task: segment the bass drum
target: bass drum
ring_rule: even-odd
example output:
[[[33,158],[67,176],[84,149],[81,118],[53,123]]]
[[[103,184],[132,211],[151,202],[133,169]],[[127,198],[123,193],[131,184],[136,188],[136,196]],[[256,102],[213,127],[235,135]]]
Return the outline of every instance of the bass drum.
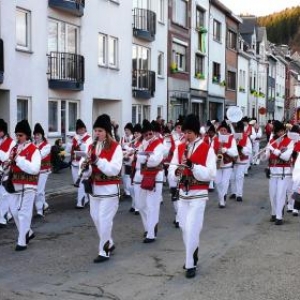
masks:
[[[230,106],[227,111],[226,114],[227,117],[229,121],[233,122],[231,123],[236,123],[240,121],[243,117],[243,113],[240,107],[236,106]]]

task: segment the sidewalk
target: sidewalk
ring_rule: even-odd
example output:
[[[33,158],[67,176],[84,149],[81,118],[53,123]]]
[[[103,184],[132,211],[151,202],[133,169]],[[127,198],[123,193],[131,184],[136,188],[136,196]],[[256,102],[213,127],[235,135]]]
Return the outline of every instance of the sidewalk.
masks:
[[[46,197],[48,198],[59,195],[64,194],[76,193],[76,189],[73,185],[72,175],[71,172],[71,168],[67,168],[59,171],[59,173],[51,173],[48,178],[46,185]]]

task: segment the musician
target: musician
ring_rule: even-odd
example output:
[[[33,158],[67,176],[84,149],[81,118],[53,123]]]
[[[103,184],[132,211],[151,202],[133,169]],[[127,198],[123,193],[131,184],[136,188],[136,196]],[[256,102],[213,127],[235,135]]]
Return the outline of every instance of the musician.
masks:
[[[269,160],[270,177],[269,186],[269,193],[271,205],[271,217],[270,221],[275,223],[275,225],[283,225],[283,209],[285,204],[286,194],[287,190],[288,178],[292,176],[291,171],[291,156],[293,151],[294,145],[293,141],[285,135],[285,129],[284,124],[278,121],[274,121],[273,128],[274,135],[270,140],[266,148],[264,155],[261,159],[265,160]]]
[[[246,115],[245,117],[243,117],[241,121],[244,123],[244,131],[247,135],[249,137],[254,134],[254,130],[252,125],[253,123],[253,121],[250,125],[250,117],[249,119]],[[248,171],[250,168],[250,163],[252,160],[252,152],[250,155],[250,158],[247,165],[247,168],[245,168],[245,176],[248,176]]]
[[[300,143],[299,139],[300,135],[300,129],[298,125],[293,125],[291,129],[290,128],[290,133],[288,133],[288,137],[292,138],[291,137],[293,134],[294,146],[293,152],[291,158],[291,162],[292,174],[294,169],[296,161],[299,155],[300,149]],[[287,187],[287,211],[288,213],[292,213],[293,216],[298,216],[299,212],[298,208],[295,208],[295,201],[293,197],[292,196],[293,192],[295,189],[295,183],[292,178],[287,178],[288,182]]]
[[[197,116],[191,114],[186,117],[183,123],[183,129],[185,136],[185,143],[181,143],[176,149],[169,169],[169,177],[178,182],[179,194],[178,209],[179,225],[182,230],[183,241],[185,248],[185,261],[186,277],[191,278],[195,276],[198,257],[199,239],[203,224],[204,213],[208,196],[209,181],[214,179],[216,175],[216,158],[213,149],[203,142],[199,135],[200,123]],[[187,167],[182,169],[179,165],[185,164]]]
[[[48,209],[49,206],[45,198],[45,188],[48,177],[51,172],[51,146],[45,137],[44,131],[40,123],[36,123],[34,128],[33,135],[35,145],[39,150],[41,154],[42,161],[41,162],[41,168],[38,181],[37,191],[34,202],[38,217],[44,217],[44,211]]]
[[[80,158],[79,156],[76,156],[75,151],[82,151],[86,152],[89,147],[92,143],[92,138],[87,132],[86,127],[82,120],[78,119],[76,122],[76,135],[72,138],[71,159],[72,174],[74,185],[78,177],[78,173],[79,169],[78,169]],[[87,195],[84,191],[84,187],[82,183],[80,181],[79,186],[77,193],[77,203],[75,208],[79,209],[83,209],[85,207],[89,200]]]
[[[122,149],[118,142],[112,139],[111,132],[111,124],[109,116],[103,114],[97,118],[93,126],[94,134],[97,139],[96,144],[90,146],[88,152],[90,163],[86,159],[81,159],[80,164],[80,170],[86,170],[88,166],[88,171],[83,174],[85,178],[91,178],[92,190],[92,194],[90,194],[90,213],[98,234],[100,240],[99,244],[98,255],[94,260],[94,263],[99,263],[109,260],[111,252],[116,248],[112,237],[113,221],[119,206],[119,194],[120,176],[123,158]]]
[[[260,141],[262,137],[262,130],[257,122],[256,118],[253,118],[250,122],[250,124],[254,124],[252,125],[253,127],[252,133],[250,136],[251,142],[252,140],[253,152],[253,156],[254,160],[252,160],[252,163],[255,165],[259,165],[260,162],[258,154],[260,146]]]
[[[218,195],[219,201],[219,208],[225,208],[226,204],[226,196],[229,185],[229,182],[233,168],[233,162],[238,155],[237,145],[233,135],[230,133],[230,129],[226,121],[222,121],[218,129],[218,137],[213,140],[212,146],[217,156],[217,173],[215,183]]]
[[[134,139],[132,143],[130,145],[131,149],[128,149],[129,159],[131,163],[131,172],[130,176],[131,182],[130,189],[130,193],[132,200],[131,208],[130,208],[129,212],[133,212],[135,215],[139,215],[139,211],[136,205],[134,186],[133,181],[136,169],[136,161],[137,157],[136,153],[140,148],[141,147],[143,138],[142,133],[142,126],[138,123],[134,126],[133,130],[134,134]]]
[[[241,121],[237,122],[235,130],[236,134],[236,140],[238,152],[238,156],[234,163],[233,172],[231,178],[231,188],[233,193],[229,198],[234,199],[239,202],[242,202],[244,181],[244,174],[248,164],[249,160],[249,156],[252,152],[252,144],[246,132],[244,132],[244,123]]]
[[[127,155],[128,151],[127,153],[128,148],[130,148],[130,144],[133,139],[133,127],[132,123],[127,123],[124,128],[124,132],[125,134],[122,138],[120,142],[121,146],[123,150],[123,160],[122,177],[124,192],[124,196],[123,194],[124,199],[127,199],[131,197],[130,194],[131,179],[130,176],[132,170],[131,169],[131,165],[132,163]]]
[[[4,162],[8,160],[11,149],[16,145],[15,141],[9,136],[8,132],[7,123],[2,119],[0,119],[0,168],[2,168],[3,161]],[[9,201],[8,196],[9,196],[7,192],[2,185],[1,183],[0,185],[0,228],[4,228],[7,226],[7,222],[12,218],[12,216],[9,210]],[[1,172],[3,171],[2,169]]]
[[[176,120],[174,131],[166,138],[165,139],[165,145],[167,145],[167,141],[169,140],[169,150],[167,158],[165,161],[169,163],[170,163],[173,157],[176,147],[181,143],[181,139],[182,139],[184,135],[181,130],[182,126],[182,122],[183,120],[181,116],[180,115],[177,121]],[[173,223],[175,226],[175,228],[179,228],[178,211],[178,203],[177,182],[173,180],[168,176],[167,176],[171,197],[172,202],[175,216],[175,221],[174,219]]]
[[[163,172],[163,165],[162,165],[165,149],[160,139],[154,135],[152,125],[148,120],[144,120],[142,129],[143,139],[141,147],[137,154],[136,169],[134,179],[134,183],[136,206],[140,213],[144,229],[144,233],[145,237],[143,241],[145,243],[150,243],[155,242],[158,227],[160,208],[160,203],[162,198]]]
[[[17,144],[10,152],[9,160],[3,163],[10,166],[12,174],[12,181],[15,191],[15,192],[9,195],[9,206],[18,230],[18,238],[15,250],[18,251],[22,251],[27,249],[27,245],[35,236],[31,228],[32,213],[33,209],[35,195],[37,190],[38,178],[41,166],[41,153],[31,141],[31,129],[27,120],[23,120],[18,122],[15,128],[15,132],[17,140]]]

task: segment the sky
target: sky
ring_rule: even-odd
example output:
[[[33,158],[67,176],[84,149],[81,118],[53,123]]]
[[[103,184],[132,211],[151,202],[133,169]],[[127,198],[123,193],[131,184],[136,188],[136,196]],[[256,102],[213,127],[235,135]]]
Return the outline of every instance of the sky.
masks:
[[[221,2],[237,15],[249,13],[247,14],[253,14],[257,16],[263,16],[286,9],[285,8],[296,6],[300,6],[300,0],[219,0]]]

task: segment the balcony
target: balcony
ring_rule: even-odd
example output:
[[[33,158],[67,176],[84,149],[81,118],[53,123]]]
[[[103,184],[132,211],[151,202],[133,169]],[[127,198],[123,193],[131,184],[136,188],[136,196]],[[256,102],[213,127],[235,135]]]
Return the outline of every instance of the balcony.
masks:
[[[138,38],[142,39],[146,41],[151,42],[155,40],[156,28],[156,14],[152,11],[145,9],[138,8],[134,8],[133,13],[133,35]]]
[[[50,8],[58,9],[73,15],[80,17],[82,17],[84,13],[85,1],[86,0],[49,0],[48,3]]]
[[[149,99],[154,96],[155,88],[155,72],[147,70],[133,70],[132,73],[132,87],[133,97],[141,99]]]
[[[50,52],[48,59],[48,81],[50,89],[59,89],[80,91],[83,90],[84,82],[84,58],[83,56],[71,53],[59,52]]]
[[[0,39],[0,84],[2,84],[4,80],[4,50],[3,41],[4,40]]]

